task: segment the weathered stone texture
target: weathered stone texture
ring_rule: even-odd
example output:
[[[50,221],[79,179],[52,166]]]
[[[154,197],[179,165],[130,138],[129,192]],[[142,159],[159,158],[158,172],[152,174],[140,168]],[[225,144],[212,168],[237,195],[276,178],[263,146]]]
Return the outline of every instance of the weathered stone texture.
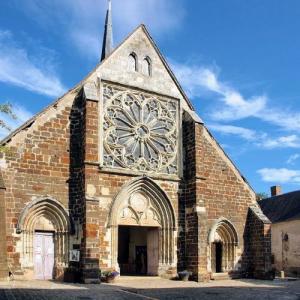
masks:
[[[207,266],[210,259],[209,252],[206,251],[210,246],[207,239],[210,229],[216,220],[221,217],[227,219],[233,225],[237,232],[238,236],[238,243],[236,251],[235,271],[243,272],[242,267],[242,262],[244,255],[244,234],[246,227],[251,225],[247,224],[247,217],[249,206],[255,202],[254,194],[247,184],[217,143],[203,125],[194,122],[186,116],[186,121],[183,125],[183,135],[185,159],[185,198],[186,232],[185,239],[189,249],[186,253],[186,260],[187,268],[194,270],[194,273],[198,274],[198,281],[207,278],[207,273],[212,272]],[[260,232],[260,242],[264,241],[264,235]]]
[[[65,257],[56,273],[61,278],[65,270],[81,272],[81,278],[86,282],[97,282],[99,268],[108,270],[116,268],[117,263],[112,260],[116,257],[116,235],[118,224],[109,224],[112,208],[118,196],[131,183],[140,180],[143,192],[162,200],[168,209],[164,214],[163,226],[159,230],[161,258],[159,269],[161,275],[174,276],[177,270],[189,269],[196,280],[208,280],[212,273],[212,243],[221,236],[218,230],[218,221],[222,220],[224,228],[229,231],[228,261],[224,261],[224,265],[229,271],[241,273],[252,266],[261,273],[265,272],[262,266],[253,256],[254,250],[264,251],[264,255],[269,255],[267,230],[259,219],[251,218],[247,227],[247,216],[249,208],[255,201],[255,194],[195,114],[159,56],[141,26],[124,44],[90,74],[85,81],[67,94],[39,115],[5,143],[9,151],[1,154],[4,162],[2,172],[6,188],[4,195],[6,206],[6,245],[0,242],[0,247],[6,247],[8,259],[14,270],[34,268],[24,260],[24,251],[33,251],[22,242],[22,232],[16,232],[18,220],[23,209],[35,199],[50,197],[60,202],[69,215],[72,228],[68,234],[68,243],[63,250]],[[180,102],[183,122],[177,128],[180,137],[179,144],[183,146],[182,163],[184,167],[182,177],[170,177],[145,172],[135,173],[128,170],[121,171],[103,169],[100,164],[101,140],[101,83],[99,78],[178,98]],[[148,77],[138,72],[128,72],[127,67],[127,57],[133,50],[141,58],[150,55],[152,61],[153,75]],[[69,249],[80,249],[80,262],[69,263],[67,258]],[[255,233],[251,229],[253,221],[259,228],[254,241],[247,240]],[[124,202],[129,201],[130,194],[124,196]],[[244,241],[250,243],[245,253]],[[60,236],[67,233],[55,232]],[[177,153],[181,156],[181,146]],[[154,212],[152,221],[157,217]],[[209,234],[213,238],[209,242]],[[2,257],[0,253],[0,269]],[[5,211],[0,207],[0,213]]]
[[[247,216],[247,226],[244,235],[245,247],[243,263],[245,272],[247,277],[254,277],[260,279],[273,279],[274,273],[272,272],[271,249],[271,223],[261,212],[260,208],[254,206],[249,209]]]
[[[52,118],[46,115],[43,122],[39,120],[30,127],[23,130],[28,132],[24,138],[22,134],[13,138],[12,142],[7,145],[8,150],[2,155],[6,161],[7,167],[2,170],[5,183],[7,187],[5,194],[5,200],[8,204],[6,208],[7,240],[7,251],[9,262],[14,270],[19,270],[21,267],[20,257],[21,245],[21,235],[16,233],[17,222],[21,212],[27,204],[36,198],[48,195],[62,203],[66,210],[70,211],[70,216],[73,221],[79,220],[82,216],[82,192],[83,188],[82,175],[82,162],[80,163],[81,152],[83,151],[81,139],[82,135],[80,131],[82,127],[81,117],[82,113],[82,109],[77,100],[70,105],[63,108],[52,107],[51,110],[57,110],[57,114],[52,114]]]
[[[5,204],[4,193],[5,189],[3,185],[1,188],[0,186],[0,235],[1,239],[0,246],[0,280],[4,280],[8,278],[8,273],[7,256],[6,235],[6,223],[5,212],[6,214],[5,208]]]

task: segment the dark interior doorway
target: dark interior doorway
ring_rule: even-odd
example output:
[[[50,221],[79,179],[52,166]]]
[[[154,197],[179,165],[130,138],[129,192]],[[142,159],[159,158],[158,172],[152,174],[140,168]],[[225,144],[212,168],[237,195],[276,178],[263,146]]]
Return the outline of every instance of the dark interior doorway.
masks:
[[[121,275],[157,275],[158,273],[159,248],[158,237],[158,227],[152,227],[128,226],[120,225],[118,229],[118,262],[120,270]]]
[[[147,273],[147,246],[136,246],[135,255],[135,262],[136,272],[134,273],[141,275],[146,275]]]
[[[216,242],[215,245],[215,251],[216,267],[216,273],[221,273],[222,271],[222,261],[223,247],[221,242]]]

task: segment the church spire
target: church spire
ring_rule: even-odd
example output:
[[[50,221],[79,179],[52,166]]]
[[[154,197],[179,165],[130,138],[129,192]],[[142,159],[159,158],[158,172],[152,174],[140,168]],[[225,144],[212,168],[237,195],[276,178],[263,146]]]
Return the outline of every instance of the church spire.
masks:
[[[111,0],[108,0],[108,7],[106,15],[105,24],[104,34],[103,39],[102,52],[101,57],[101,61],[103,60],[112,52],[113,48],[113,38],[112,23]]]

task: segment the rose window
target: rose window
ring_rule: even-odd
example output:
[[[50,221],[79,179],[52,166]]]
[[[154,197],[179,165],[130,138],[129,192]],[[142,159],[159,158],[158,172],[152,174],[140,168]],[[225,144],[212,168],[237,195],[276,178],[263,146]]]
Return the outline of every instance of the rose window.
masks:
[[[177,130],[178,102],[175,100],[166,99],[161,97],[109,85],[105,85],[103,94],[104,108],[104,144],[103,165],[107,167],[124,168],[141,171],[158,172],[168,174],[177,174],[177,160],[178,134]]]

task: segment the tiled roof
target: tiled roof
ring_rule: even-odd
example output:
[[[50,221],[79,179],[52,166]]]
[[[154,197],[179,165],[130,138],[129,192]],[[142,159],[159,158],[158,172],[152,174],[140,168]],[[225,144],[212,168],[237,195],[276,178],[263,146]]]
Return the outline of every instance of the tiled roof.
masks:
[[[292,192],[286,193],[281,195],[275,196],[258,201],[258,205],[259,204],[263,212],[269,219],[273,223],[296,219],[300,219],[300,190]]]

